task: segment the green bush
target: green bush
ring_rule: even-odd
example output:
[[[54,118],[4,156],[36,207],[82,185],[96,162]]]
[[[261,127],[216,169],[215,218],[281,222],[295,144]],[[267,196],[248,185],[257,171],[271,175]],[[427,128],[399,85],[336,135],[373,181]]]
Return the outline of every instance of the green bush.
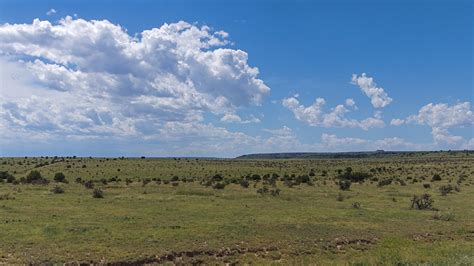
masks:
[[[26,183],[37,184],[45,184],[49,182],[44,178],[42,176],[40,172],[36,170],[32,170],[26,177],[25,181]]]
[[[14,183],[12,182],[16,180],[16,178],[14,176],[7,171],[0,171],[0,183],[3,179],[4,180],[8,183]]]
[[[66,178],[64,174],[61,172],[59,172],[55,174],[54,177],[54,181],[57,182],[65,182]]]
[[[434,174],[432,178],[432,181],[441,181],[442,179],[440,175],[438,174]]]

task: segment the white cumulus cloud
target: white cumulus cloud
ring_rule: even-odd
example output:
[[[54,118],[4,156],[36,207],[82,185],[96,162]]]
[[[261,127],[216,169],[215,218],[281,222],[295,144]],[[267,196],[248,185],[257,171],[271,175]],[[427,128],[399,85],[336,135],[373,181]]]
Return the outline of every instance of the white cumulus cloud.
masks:
[[[395,126],[399,126],[405,123],[406,122],[402,119],[392,119],[390,123],[390,124]]]
[[[221,122],[230,123],[238,123],[243,124],[254,123],[258,123],[262,122],[257,118],[252,116],[248,119],[245,120],[240,117],[239,115],[231,113],[227,113],[229,114],[225,114],[220,120]]]
[[[259,105],[270,90],[259,77],[259,69],[248,65],[248,54],[242,50],[227,48],[228,34],[223,31],[214,31],[208,26],[198,26],[182,21],[146,30],[132,36],[122,27],[105,20],[88,20],[66,17],[57,23],[36,19],[30,24],[0,24],[0,68],[2,72],[2,81],[0,121],[3,127],[13,131],[34,135],[101,136],[151,136],[166,129],[167,123],[203,122],[203,112],[209,112],[216,115],[231,114],[238,108],[253,105]],[[243,121],[257,122],[257,117]]]
[[[361,128],[364,130],[375,127],[382,127],[385,125],[380,112],[376,112],[373,117],[370,117],[359,121],[355,119],[346,118],[345,114],[351,111],[343,105],[338,105],[328,111],[324,111],[325,100],[322,98],[317,98],[313,104],[309,106],[302,105],[296,97],[284,98],[282,102],[283,106],[292,111],[296,119],[301,121],[311,126],[320,127],[344,127]]]
[[[351,83],[360,87],[360,88],[371,100],[371,104],[376,108],[382,108],[386,106],[392,102],[392,98],[390,98],[383,88],[377,86],[372,77],[368,77],[365,72],[359,76],[353,73]]]
[[[472,127],[474,124],[474,114],[471,108],[471,104],[468,102],[462,102],[450,106],[444,103],[440,103],[436,104],[430,103],[424,106],[419,110],[418,114],[409,116],[406,120],[406,122],[420,125],[426,125],[432,128],[432,135],[435,143],[442,143],[455,144],[464,141],[463,137],[449,134],[449,129],[454,128]]]

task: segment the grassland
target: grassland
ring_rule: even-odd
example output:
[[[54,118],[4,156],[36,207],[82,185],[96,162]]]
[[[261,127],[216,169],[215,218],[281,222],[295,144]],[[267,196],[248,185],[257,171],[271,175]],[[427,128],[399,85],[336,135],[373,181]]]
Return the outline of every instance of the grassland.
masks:
[[[10,264],[39,263],[111,263],[134,264],[150,263],[263,264],[416,264],[420,263],[441,264],[474,264],[474,154],[463,152],[439,152],[346,159],[321,158],[313,159],[202,159],[188,158],[164,159],[142,158],[0,158],[0,171],[8,171],[16,180],[0,182],[0,263]],[[349,190],[340,190],[341,176],[349,166],[354,173],[366,173],[370,176],[359,182],[353,182]],[[418,210],[410,208],[413,195],[430,194],[434,200],[433,210]],[[28,184],[24,178],[33,170],[37,170],[50,182],[46,184]],[[103,191],[103,198],[92,198],[92,190],[84,187],[88,180]],[[54,181],[54,175],[59,172],[65,173],[67,183]],[[454,189],[443,195],[440,189],[449,185]],[[54,187],[61,187],[65,193],[52,193]],[[434,175],[440,175],[441,181],[432,181]],[[243,179],[249,182],[248,188],[241,185]],[[218,189],[217,183],[223,184],[224,188]]]

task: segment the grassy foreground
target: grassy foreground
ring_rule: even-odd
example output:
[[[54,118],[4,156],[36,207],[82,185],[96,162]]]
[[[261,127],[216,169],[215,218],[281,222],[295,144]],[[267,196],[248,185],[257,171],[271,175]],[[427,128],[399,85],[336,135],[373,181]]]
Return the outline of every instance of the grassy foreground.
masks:
[[[0,171],[7,171],[15,177],[16,182],[0,182],[0,264],[47,263],[141,263],[272,264],[397,264],[401,263],[474,264],[474,156],[461,153],[453,154],[440,153],[427,156],[353,159],[251,160],[57,158],[0,158]],[[371,176],[362,182],[353,182],[349,190],[340,190],[340,173],[350,166],[354,172],[368,172]],[[412,196],[429,193],[434,200],[433,207],[438,210],[410,210]],[[43,185],[18,182],[32,170],[38,170],[50,183]],[[103,198],[92,198],[92,190],[83,185],[86,180],[94,180],[94,187],[103,190]],[[223,190],[206,181],[216,174],[223,175]],[[53,177],[56,172],[64,173],[68,183],[54,182]],[[439,188],[449,185],[457,188],[443,196]],[[274,173],[279,176],[272,186],[264,176]],[[298,182],[298,176],[311,173],[309,182]],[[271,191],[279,190],[279,195],[261,192],[264,186]],[[54,194],[51,190],[58,185],[65,193]],[[250,181],[248,189],[240,184],[243,179]],[[441,177],[441,181],[431,181],[436,173]],[[392,183],[382,181],[392,179]]]

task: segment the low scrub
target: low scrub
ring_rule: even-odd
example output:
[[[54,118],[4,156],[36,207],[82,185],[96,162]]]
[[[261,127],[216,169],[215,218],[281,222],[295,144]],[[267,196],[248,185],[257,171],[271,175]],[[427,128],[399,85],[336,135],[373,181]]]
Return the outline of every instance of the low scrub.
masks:
[[[13,200],[16,198],[8,193],[5,194],[0,194],[0,200]]]
[[[444,213],[438,212],[437,212],[433,215],[433,219],[437,220],[446,221],[453,221],[455,219],[455,215],[453,213],[449,212]]]
[[[24,183],[33,184],[47,184],[48,182],[48,180],[42,177],[41,173],[40,172],[36,170],[32,170],[22,181],[24,181]]]
[[[378,187],[382,187],[388,185],[389,185],[393,182],[393,178],[385,178],[387,179],[380,180],[377,185]]]
[[[434,210],[433,205],[434,201],[431,196],[430,194],[424,194],[420,196],[418,196],[414,195],[411,201],[411,209],[426,210]]]
[[[94,188],[94,184],[92,180],[89,180],[85,182],[84,183],[85,188],[89,189],[93,189]]]
[[[94,189],[92,194],[93,198],[102,198],[104,197],[104,193],[103,192],[100,188],[95,188],[97,189]]]
[[[212,186],[214,189],[224,189],[226,185],[224,184],[226,183],[218,182],[216,183]]]
[[[0,182],[4,180],[6,180],[3,182],[12,183],[17,179],[14,176],[7,171],[0,171]]]
[[[55,186],[52,190],[51,188],[51,192],[55,194],[63,194],[65,192],[63,188],[59,186]]]
[[[351,186],[352,182],[349,180],[341,180],[339,183],[339,188],[342,190],[349,190]]]

